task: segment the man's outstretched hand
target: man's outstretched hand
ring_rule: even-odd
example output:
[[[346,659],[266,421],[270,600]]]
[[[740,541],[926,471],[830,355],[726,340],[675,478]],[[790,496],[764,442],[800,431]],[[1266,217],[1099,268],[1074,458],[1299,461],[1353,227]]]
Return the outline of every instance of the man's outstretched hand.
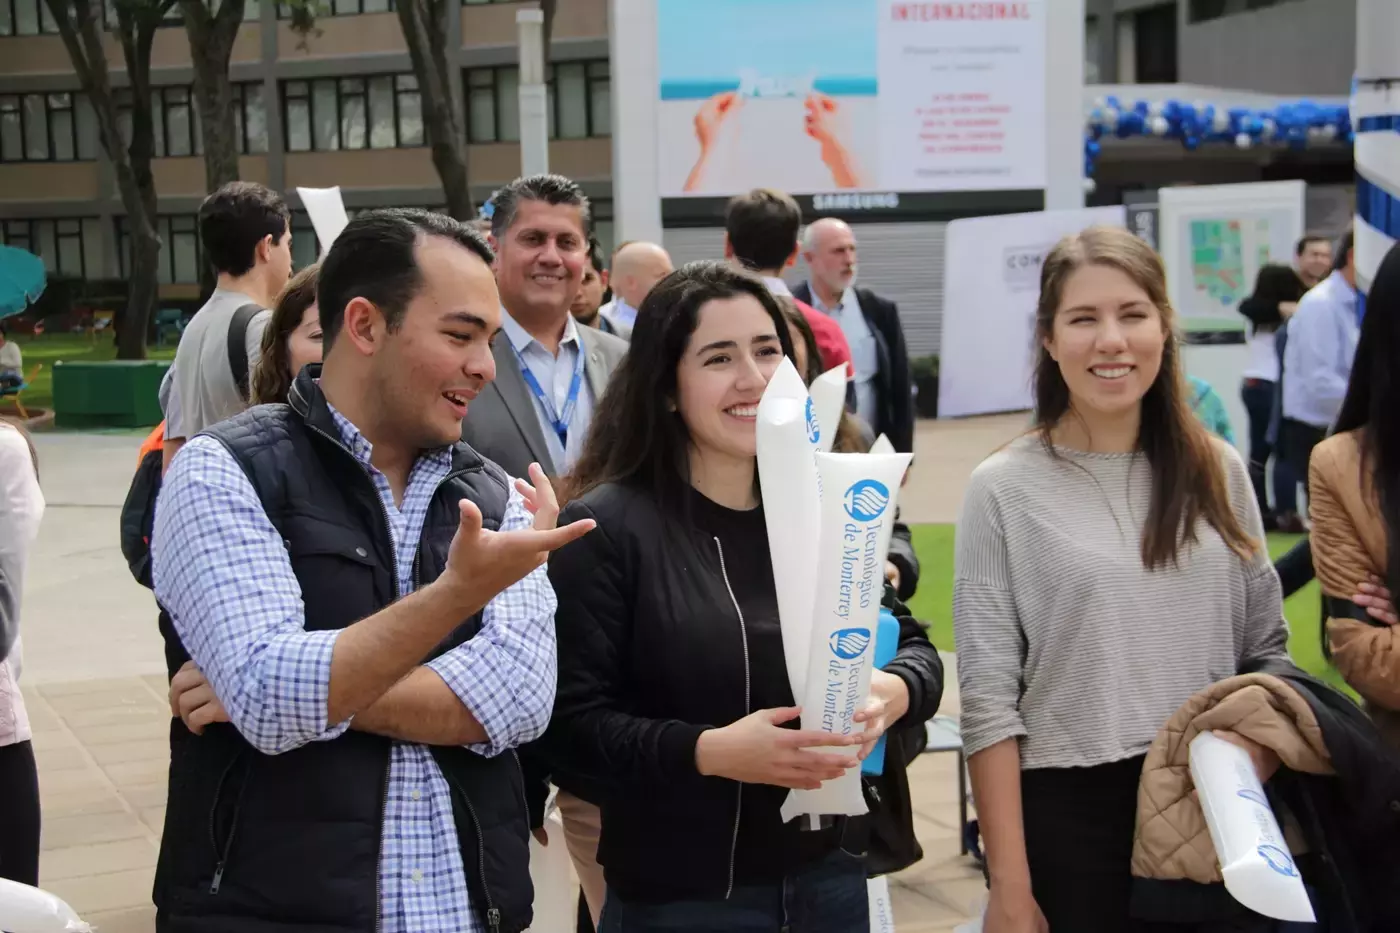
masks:
[[[597,526],[590,518],[560,528],[552,527],[558,513],[558,504],[547,481],[532,490],[535,497],[535,528],[512,531],[490,531],[483,528],[481,512],[475,504],[465,498],[459,502],[460,523],[449,550],[446,567],[437,584],[453,591],[469,614],[479,611],[493,598],[544,564],[551,552],[583,536]],[[542,522],[551,527],[541,529]]]

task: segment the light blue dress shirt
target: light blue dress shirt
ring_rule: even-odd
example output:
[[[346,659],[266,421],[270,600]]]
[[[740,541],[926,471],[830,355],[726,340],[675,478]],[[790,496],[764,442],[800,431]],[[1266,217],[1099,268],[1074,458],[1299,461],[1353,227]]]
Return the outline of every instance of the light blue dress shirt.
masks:
[[[878,344],[860,305],[854,287],[848,287],[837,305],[829,309],[818,295],[816,288],[811,286],[813,306],[835,320],[840,326],[850,347],[855,374],[854,381],[857,414],[870,426],[878,425],[878,396],[874,380],[878,374],[879,361]]]
[[[249,479],[228,450],[211,436],[193,437],[174,459],[159,496],[152,545],[154,588],[159,601],[168,609],[181,640],[210,682],[239,733],[261,753],[272,755],[342,735],[351,722],[329,723],[327,709],[332,651],[340,631],[306,631],[303,597],[281,535],[268,518]],[[490,757],[541,736],[551,715],[556,682],[555,597],[543,566],[495,597],[485,608],[481,630],[466,643],[428,663],[482,725],[488,741],[468,748]],[[378,867],[382,933],[486,933],[479,913],[471,908],[447,782],[426,746],[393,742]],[[372,479],[384,508],[396,552],[399,597],[412,593],[414,561],[430,501],[452,465],[448,447],[423,453],[412,468],[401,506],[395,503],[387,478],[370,464],[371,445],[348,420],[332,409],[342,442]],[[513,487],[501,531],[531,528],[534,520]]]
[[[502,308],[502,325],[505,335],[545,392],[549,394],[556,413],[562,413],[567,400],[578,355],[584,352],[578,326],[572,315],[568,316],[558,355],[552,355]],[[585,372],[567,434],[567,447],[561,443],[548,413],[534,392],[527,389],[535,409],[554,467],[553,473],[560,475],[567,473],[582,452],[595,403],[589,381]]]
[[[1287,326],[1287,340],[1284,354],[1282,416],[1321,429],[1329,429],[1338,418],[1347,389],[1359,337],[1356,291],[1339,272],[1335,272],[1305,295]]]

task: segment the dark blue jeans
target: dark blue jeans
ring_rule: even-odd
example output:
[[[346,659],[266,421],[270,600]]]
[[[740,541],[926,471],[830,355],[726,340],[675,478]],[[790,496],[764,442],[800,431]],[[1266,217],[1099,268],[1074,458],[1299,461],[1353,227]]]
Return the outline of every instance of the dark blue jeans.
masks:
[[[865,861],[839,850],[826,858],[785,878],[781,884],[735,888],[728,900],[686,901],[658,904],[626,903],[609,890],[598,933],[869,933],[869,914]]]
[[[1297,513],[1297,477],[1283,452],[1269,443],[1268,430],[1275,403],[1276,383],[1257,379],[1245,379],[1240,393],[1249,418],[1249,473],[1261,514],[1265,516]],[[1273,457],[1273,507],[1270,506],[1266,478],[1269,461]]]

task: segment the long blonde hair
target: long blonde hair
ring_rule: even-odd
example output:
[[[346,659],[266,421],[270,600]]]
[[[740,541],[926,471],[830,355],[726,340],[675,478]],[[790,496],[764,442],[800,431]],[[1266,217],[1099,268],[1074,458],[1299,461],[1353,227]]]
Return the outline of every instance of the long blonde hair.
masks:
[[[1138,444],[1151,466],[1152,484],[1149,512],[1141,544],[1142,561],[1149,570],[1176,563],[1182,546],[1197,541],[1196,526],[1202,518],[1221,535],[1228,547],[1247,560],[1260,546],[1244,529],[1230,502],[1224,466],[1209,434],[1189,408],[1173,307],[1168,300],[1164,267],[1159,257],[1146,242],[1120,227],[1095,226],[1060,240],[1043,261],[1036,319],[1036,361],[1034,383],[1037,429],[1046,448],[1053,453],[1052,432],[1065,416],[1073,413],[1070,390],[1046,345],[1053,335],[1054,321],[1069,277],[1082,266],[1097,265],[1119,270],[1143,290],[1160,313],[1165,339],[1159,373],[1143,397]]]

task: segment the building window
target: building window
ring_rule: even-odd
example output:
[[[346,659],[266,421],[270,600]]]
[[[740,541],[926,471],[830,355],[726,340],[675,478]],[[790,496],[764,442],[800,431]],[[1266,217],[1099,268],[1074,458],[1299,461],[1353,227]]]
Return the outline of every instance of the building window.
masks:
[[[203,155],[201,127],[192,87],[187,84],[152,87],[152,115],[155,158]],[[241,154],[266,153],[268,146],[263,86],[261,82],[234,84],[232,89],[236,140]],[[118,123],[126,144],[130,145],[132,121],[130,88],[118,88],[114,91],[118,112]]]
[[[7,220],[0,224],[0,234],[5,245],[22,249],[39,256],[50,274],[74,278],[96,277],[101,270],[99,224],[97,218],[62,218],[37,220]]]
[[[333,151],[343,149],[384,149],[418,147],[425,144],[421,99],[415,75],[409,74],[284,82],[283,103],[288,151]]]
[[[1099,60],[1101,52],[1099,28],[1099,20],[1097,16],[1088,16],[1085,23],[1084,68],[1084,81],[1091,84],[1100,83],[1100,64]]]
[[[1226,15],[1229,4],[1228,0],[1189,0],[1188,9],[1188,20],[1193,23],[1216,19]]]
[[[1133,18],[1135,74],[1131,81],[1135,83],[1172,84],[1178,81],[1178,48],[1177,43],[1178,9],[1175,3],[1168,3],[1139,10],[1127,15]],[[1120,74],[1120,80],[1129,81]]]
[[[198,284],[200,279],[201,248],[196,215],[169,215],[156,217],[155,228],[162,244],[158,260],[157,280],[161,284]],[[123,278],[130,278],[131,272],[130,237],[127,218],[119,216],[116,220],[116,243],[121,265],[120,271]]]
[[[293,268],[298,271],[318,261],[320,254],[320,245],[313,225],[306,211],[292,210],[291,215],[290,231],[292,238],[292,254]]]
[[[0,35],[9,36],[29,36],[41,34],[58,34],[57,24],[44,0],[0,0]]]
[[[546,72],[548,136],[552,139],[572,139],[611,136],[610,70],[607,59],[552,63]],[[520,138],[519,115],[519,70],[517,65],[467,69],[465,73],[467,116],[470,142],[517,142]]]
[[[341,16],[393,12],[396,8],[394,0],[321,0],[316,12],[316,16]],[[278,18],[284,20],[292,19],[293,9],[289,4],[279,3],[277,8]]]
[[[95,160],[97,153],[97,126],[95,114],[86,99],[67,92],[0,95],[0,162]]]

